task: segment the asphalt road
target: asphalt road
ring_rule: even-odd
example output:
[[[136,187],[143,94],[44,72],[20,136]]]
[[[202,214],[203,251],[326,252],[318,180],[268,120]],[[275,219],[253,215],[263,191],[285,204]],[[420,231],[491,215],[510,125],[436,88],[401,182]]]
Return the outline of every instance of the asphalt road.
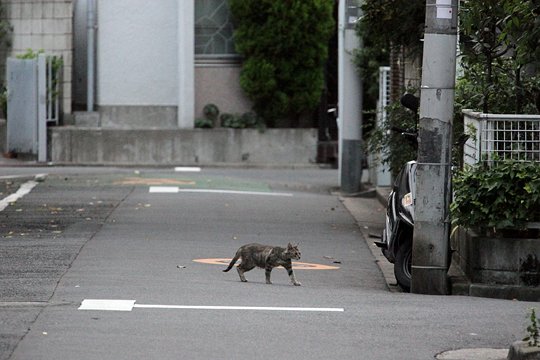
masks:
[[[390,292],[355,220],[331,189],[337,185],[337,171],[313,169],[282,170],[272,169],[204,169],[199,173],[176,173],[171,169],[51,168],[0,168],[1,175],[49,173],[46,180],[37,184],[33,190],[0,213],[0,359],[241,359],[433,359],[436,354],[451,349],[487,347],[504,348],[524,336],[527,311],[534,303],[452,296],[424,296]],[[290,242],[300,246],[304,268],[294,270],[301,287],[292,286],[284,269],[275,269],[272,274],[273,285],[264,284],[264,271],[258,269],[245,273],[249,283],[241,283],[236,272],[222,273],[226,265],[198,262],[193,260],[231,258],[239,246],[253,242],[282,246]],[[85,299],[114,300],[131,300],[123,311],[78,309]],[[177,189],[211,190],[215,192],[184,192]],[[330,270],[316,270],[315,265],[338,267]]]

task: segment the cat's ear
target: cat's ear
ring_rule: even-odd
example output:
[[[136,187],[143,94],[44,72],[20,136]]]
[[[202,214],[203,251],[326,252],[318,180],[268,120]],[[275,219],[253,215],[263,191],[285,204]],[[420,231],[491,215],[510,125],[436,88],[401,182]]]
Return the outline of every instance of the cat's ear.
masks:
[[[289,242],[287,247],[290,249],[293,248],[293,245]]]

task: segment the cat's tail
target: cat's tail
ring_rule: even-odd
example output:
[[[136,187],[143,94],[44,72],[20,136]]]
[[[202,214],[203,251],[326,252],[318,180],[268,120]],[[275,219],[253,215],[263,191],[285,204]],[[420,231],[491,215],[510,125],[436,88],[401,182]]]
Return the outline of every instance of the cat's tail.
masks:
[[[240,255],[238,251],[236,254],[229,264],[227,268],[223,270],[223,272],[227,272],[233,267],[236,262],[240,257]]]

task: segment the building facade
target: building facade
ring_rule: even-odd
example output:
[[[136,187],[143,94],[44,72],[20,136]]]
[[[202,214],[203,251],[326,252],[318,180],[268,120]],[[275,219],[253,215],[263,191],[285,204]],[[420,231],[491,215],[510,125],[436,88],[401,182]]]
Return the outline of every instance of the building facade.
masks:
[[[12,26],[11,49],[2,49],[2,59],[31,51],[61,56],[63,60],[62,106],[65,124],[70,124],[72,112],[87,109],[88,73],[87,60],[89,51],[95,62],[94,81],[94,104],[99,113],[99,126],[130,128],[192,128],[196,117],[202,115],[202,108],[209,103],[216,104],[223,112],[238,113],[249,111],[251,106],[239,87],[240,58],[236,55],[232,38],[232,24],[226,0],[162,0],[156,1],[134,0],[5,0],[5,16]],[[94,32],[95,46],[89,50],[87,41],[89,28]],[[88,13],[91,8],[95,13],[95,24],[88,24]],[[2,74],[5,74],[5,65],[1,64]]]
[[[214,103],[224,112],[246,112],[250,107],[239,86],[240,58],[235,54],[232,39],[232,25],[226,0],[161,0],[157,1],[133,0],[96,0],[95,5],[96,16],[95,31],[96,35],[95,58],[96,62],[95,91],[96,104],[101,116],[101,125],[116,127],[192,128],[196,117],[201,116],[204,105]],[[87,13],[89,0],[76,0],[74,12],[75,35],[74,39],[75,61],[75,104],[86,103]]]

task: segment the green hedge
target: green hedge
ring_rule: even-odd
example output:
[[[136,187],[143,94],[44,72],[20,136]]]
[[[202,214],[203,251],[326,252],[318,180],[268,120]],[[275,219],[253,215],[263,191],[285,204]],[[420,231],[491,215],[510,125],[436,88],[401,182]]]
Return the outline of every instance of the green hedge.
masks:
[[[234,36],[237,51],[245,58],[240,79],[241,86],[254,105],[254,110],[270,126],[274,126],[277,119],[288,118],[291,126],[297,125],[302,115],[315,109],[319,102],[324,85],[324,65],[328,55],[328,41],[334,30],[333,9],[334,1],[330,0],[230,0],[229,5],[234,18],[235,29]]]
[[[528,162],[501,161],[489,166],[483,163],[467,168],[454,175],[454,200],[451,205],[453,224],[485,232],[496,231],[502,229],[524,229],[527,222],[540,222],[540,164]]]

